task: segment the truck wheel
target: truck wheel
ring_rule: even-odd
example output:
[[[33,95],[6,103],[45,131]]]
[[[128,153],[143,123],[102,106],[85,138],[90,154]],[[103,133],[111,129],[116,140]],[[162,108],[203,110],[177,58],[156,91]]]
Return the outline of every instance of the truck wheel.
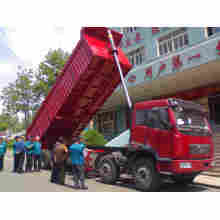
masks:
[[[136,161],[133,173],[134,178],[137,190],[138,189],[144,191],[155,191],[159,188],[160,184],[160,179],[159,174],[156,170],[154,161],[153,160],[149,158],[150,159],[140,159]]]
[[[196,176],[197,175],[190,175],[188,176],[173,176],[172,178],[176,183],[181,184],[183,185],[192,184]]]
[[[104,183],[109,184],[114,184],[116,181],[119,175],[118,173],[118,169],[116,163],[115,163],[113,158],[108,156],[107,156],[100,160],[98,167],[99,167],[99,174],[102,179]]]

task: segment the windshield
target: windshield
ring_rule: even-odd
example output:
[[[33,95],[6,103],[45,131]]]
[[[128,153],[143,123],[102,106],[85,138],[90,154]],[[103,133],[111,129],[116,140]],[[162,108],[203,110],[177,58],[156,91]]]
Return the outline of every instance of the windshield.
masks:
[[[208,129],[207,123],[204,116],[202,112],[199,111],[194,109],[185,108],[178,106],[174,106],[173,109],[175,115],[177,127],[180,131],[187,131],[198,132],[203,132],[203,134],[207,134],[209,131],[209,127]]]
[[[176,120],[177,126],[181,127],[185,126],[194,127],[201,127],[205,128],[206,126],[205,118],[203,114],[200,112],[196,110],[192,109],[185,109],[179,106],[173,108]]]

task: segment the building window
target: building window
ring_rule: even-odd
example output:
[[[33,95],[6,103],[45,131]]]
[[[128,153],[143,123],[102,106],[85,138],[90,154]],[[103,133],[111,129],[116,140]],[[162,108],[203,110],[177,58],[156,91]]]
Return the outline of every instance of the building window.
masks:
[[[166,54],[168,54],[186,46],[189,44],[187,31],[186,28],[181,28],[171,33],[158,39],[158,43],[157,41],[158,47],[158,55],[160,56]]]
[[[103,112],[105,113],[98,114],[97,118],[98,124],[98,130],[105,136],[112,135],[115,131],[115,112]]]
[[[140,47],[142,48],[139,48],[135,50],[134,50],[127,54],[127,56],[129,59],[130,63],[134,66],[142,64],[144,60],[145,55],[144,48],[145,47]]]
[[[137,27],[125,27],[124,29],[123,27],[123,32],[124,34],[129,33],[135,32],[137,29]]]
[[[220,27],[208,27],[207,29],[207,33],[208,37],[220,32]]]

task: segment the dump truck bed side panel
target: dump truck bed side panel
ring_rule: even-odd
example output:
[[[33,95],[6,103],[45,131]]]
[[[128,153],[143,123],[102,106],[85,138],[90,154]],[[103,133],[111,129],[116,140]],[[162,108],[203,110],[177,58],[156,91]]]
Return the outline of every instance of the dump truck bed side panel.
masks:
[[[59,136],[75,137],[79,135],[81,131],[85,128],[94,115],[104,103],[107,98],[112,94],[115,89],[120,83],[120,76],[114,61],[107,35],[107,28],[83,28],[81,34],[81,38],[60,75],[55,84],[39,110],[32,124],[27,131],[28,136],[38,136],[50,139],[50,142],[54,142]],[[131,67],[127,58],[119,48],[118,53],[123,72],[125,77]],[[113,35],[118,45],[122,36],[118,33],[113,31]]]

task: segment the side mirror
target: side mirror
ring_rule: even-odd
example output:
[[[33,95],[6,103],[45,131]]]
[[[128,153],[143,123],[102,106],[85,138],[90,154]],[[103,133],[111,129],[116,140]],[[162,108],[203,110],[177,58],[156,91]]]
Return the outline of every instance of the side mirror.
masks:
[[[174,126],[170,123],[168,122],[167,121],[166,126],[168,130],[172,130]]]
[[[162,124],[166,127],[165,128],[169,130],[173,129],[174,126],[169,122],[167,121],[161,120]]]

